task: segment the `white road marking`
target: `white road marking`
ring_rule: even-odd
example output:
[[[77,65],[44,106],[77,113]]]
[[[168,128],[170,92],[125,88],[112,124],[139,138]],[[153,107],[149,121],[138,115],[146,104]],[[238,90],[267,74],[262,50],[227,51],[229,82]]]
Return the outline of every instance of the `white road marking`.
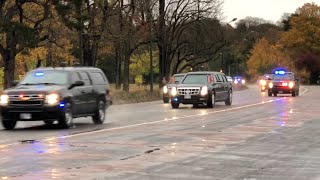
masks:
[[[106,129],[99,130],[69,135],[55,137],[51,137],[43,139],[40,141],[46,142],[58,139],[63,139],[86,135],[104,132],[117,130],[121,129],[125,129],[134,127],[143,126],[147,125],[160,123],[170,121],[176,121],[192,117],[205,116],[203,115],[213,114],[230,111],[242,109],[246,108],[260,105],[270,103],[272,102],[282,100],[287,98],[285,97],[281,97],[283,98],[279,98],[272,100],[264,101],[257,103],[246,105],[238,107],[221,110],[216,111],[197,114],[187,116],[168,118],[166,118],[163,120],[154,121],[150,122],[142,123],[131,125]],[[0,145],[0,148],[4,148],[6,147],[16,145],[21,143],[12,143],[10,144],[6,144]],[[305,88],[302,88],[305,90],[299,95],[301,95],[307,92],[309,90]]]

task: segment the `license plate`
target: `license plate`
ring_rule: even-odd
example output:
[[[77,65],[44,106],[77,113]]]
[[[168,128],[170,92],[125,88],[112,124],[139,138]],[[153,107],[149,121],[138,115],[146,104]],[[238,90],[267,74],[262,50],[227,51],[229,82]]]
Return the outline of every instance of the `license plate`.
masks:
[[[31,119],[31,117],[32,117],[30,113],[21,113],[20,115],[20,119],[25,119],[23,120]]]
[[[283,93],[283,91],[279,91],[278,93]]]
[[[191,99],[191,95],[184,95],[184,99]]]

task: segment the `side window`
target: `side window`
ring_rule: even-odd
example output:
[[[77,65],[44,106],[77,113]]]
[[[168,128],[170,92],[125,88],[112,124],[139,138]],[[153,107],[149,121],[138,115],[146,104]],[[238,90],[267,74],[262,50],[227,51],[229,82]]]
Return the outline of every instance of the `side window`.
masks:
[[[78,73],[76,72],[72,74],[71,77],[71,83],[75,83],[77,81],[81,80]]]
[[[219,75],[222,80],[222,82],[227,82],[227,80],[225,76],[226,75]]]
[[[219,76],[220,75],[215,75],[217,82],[222,82]]]
[[[94,72],[90,73],[91,78],[94,82],[94,84],[102,85],[106,84],[106,81],[102,74],[99,72]]]
[[[80,71],[81,80],[84,81],[86,87],[87,86],[91,85],[91,82],[87,73],[87,72],[82,71],[81,73]]]

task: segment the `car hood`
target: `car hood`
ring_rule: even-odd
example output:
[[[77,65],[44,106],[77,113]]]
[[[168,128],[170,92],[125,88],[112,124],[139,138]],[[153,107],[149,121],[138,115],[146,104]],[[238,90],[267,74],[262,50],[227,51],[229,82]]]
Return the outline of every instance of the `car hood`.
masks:
[[[57,92],[65,88],[64,86],[56,85],[19,85],[17,86],[6,90],[3,92],[9,95],[14,95],[23,93],[24,94],[46,94],[54,92]]]

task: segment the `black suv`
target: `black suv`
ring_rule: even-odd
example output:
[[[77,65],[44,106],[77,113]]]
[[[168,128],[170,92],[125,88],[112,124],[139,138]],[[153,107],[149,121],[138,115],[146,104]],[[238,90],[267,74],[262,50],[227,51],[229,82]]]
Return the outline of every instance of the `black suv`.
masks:
[[[299,95],[299,79],[297,78],[296,77],[294,73],[290,72],[286,72],[281,70],[282,71],[275,71],[275,73],[269,78],[268,89],[268,95],[269,97],[273,95],[272,94],[275,96],[277,96],[277,94],[290,94],[294,97]]]
[[[56,68],[39,68],[27,73],[25,77],[12,88],[5,90],[1,96],[0,103],[2,120],[2,124],[5,129],[13,129],[15,126],[17,121],[44,121],[44,123],[50,125],[57,120],[59,125],[63,128],[68,128],[72,126],[73,122],[73,118],[92,116],[94,124],[102,124],[105,119],[106,108],[110,105],[111,101],[109,94],[109,85],[107,77],[105,75],[100,69],[91,67],[58,67]]]
[[[194,107],[196,107],[200,104],[204,104],[211,108],[215,106],[215,102],[219,102],[223,101],[227,105],[232,105],[232,88],[231,84],[227,79],[224,73],[216,72],[191,72],[187,73],[181,83],[171,88],[171,102],[172,108],[178,108],[180,103],[183,104],[193,104]]]

